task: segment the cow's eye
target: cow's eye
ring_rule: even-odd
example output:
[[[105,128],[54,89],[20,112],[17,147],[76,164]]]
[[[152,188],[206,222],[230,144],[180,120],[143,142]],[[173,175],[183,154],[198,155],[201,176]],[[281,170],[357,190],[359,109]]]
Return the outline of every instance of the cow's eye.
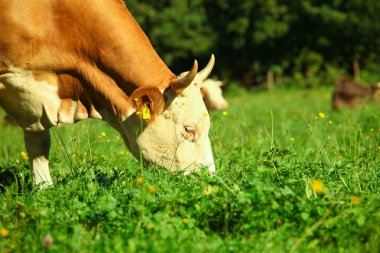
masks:
[[[184,126],[184,134],[183,134],[186,139],[190,141],[195,142],[197,140],[198,136],[198,135],[196,127],[187,125],[188,126]]]
[[[191,126],[186,126],[184,127],[186,132],[190,134],[194,134],[195,132],[195,128]]]

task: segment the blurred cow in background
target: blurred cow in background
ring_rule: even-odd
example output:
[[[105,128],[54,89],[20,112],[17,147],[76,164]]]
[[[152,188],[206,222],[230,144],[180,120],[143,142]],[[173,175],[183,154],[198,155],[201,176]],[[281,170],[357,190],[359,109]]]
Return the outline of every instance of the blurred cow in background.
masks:
[[[222,91],[223,82],[218,80],[208,78],[215,64],[215,58],[212,53],[210,60],[206,66],[203,70],[199,71],[194,80],[193,83],[199,87],[202,95],[206,106],[208,110],[224,110],[228,108],[228,104],[226,100],[223,96]],[[183,72],[177,77],[183,77],[189,72]]]
[[[352,108],[359,105],[372,100],[380,101],[380,85],[374,85],[366,86],[360,85],[354,81],[346,77],[342,77],[338,83],[332,97],[332,107],[335,111],[344,107]]]
[[[206,79],[199,85],[202,93],[203,99],[208,110],[224,110],[228,108],[228,104],[224,97],[223,96],[221,87],[223,86],[223,82],[218,80],[210,79]]]

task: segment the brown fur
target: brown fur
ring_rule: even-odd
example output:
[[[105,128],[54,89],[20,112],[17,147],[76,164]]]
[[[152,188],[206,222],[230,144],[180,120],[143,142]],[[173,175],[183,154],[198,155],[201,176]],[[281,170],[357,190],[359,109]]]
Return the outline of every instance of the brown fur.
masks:
[[[376,99],[377,95],[375,94],[380,93],[380,87],[372,85],[373,86],[366,86],[360,85],[350,79],[346,77],[342,77],[338,83],[334,92],[332,96],[332,108],[335,110],[339,109],[343,107],[347,107],[352,108],[359,105],[371,100]]]

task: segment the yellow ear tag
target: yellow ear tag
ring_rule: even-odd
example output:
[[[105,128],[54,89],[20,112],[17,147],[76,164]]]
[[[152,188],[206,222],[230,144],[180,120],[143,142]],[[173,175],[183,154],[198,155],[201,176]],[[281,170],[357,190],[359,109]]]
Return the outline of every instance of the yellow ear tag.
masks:
[[[151,119],[151,115],[150,110],[147,104],[148,103],[144,103],[143,107],[142,108],[142,118],[145,120]]]

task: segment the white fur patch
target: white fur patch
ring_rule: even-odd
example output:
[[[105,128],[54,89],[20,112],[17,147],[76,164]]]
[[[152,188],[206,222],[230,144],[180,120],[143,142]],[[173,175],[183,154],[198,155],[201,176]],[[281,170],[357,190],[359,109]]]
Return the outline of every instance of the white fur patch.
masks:
[[[40,131],[56,125],[58,124],[58,111],[60,104],[60,100],[57,93],[57,87],[44,80],[40,81],[36,80],[32,71],[26,70],[22,68],[10,67],[5,74],[0,74],[0,104],[8,114],[10,114],[23,129],[31,131]]]

